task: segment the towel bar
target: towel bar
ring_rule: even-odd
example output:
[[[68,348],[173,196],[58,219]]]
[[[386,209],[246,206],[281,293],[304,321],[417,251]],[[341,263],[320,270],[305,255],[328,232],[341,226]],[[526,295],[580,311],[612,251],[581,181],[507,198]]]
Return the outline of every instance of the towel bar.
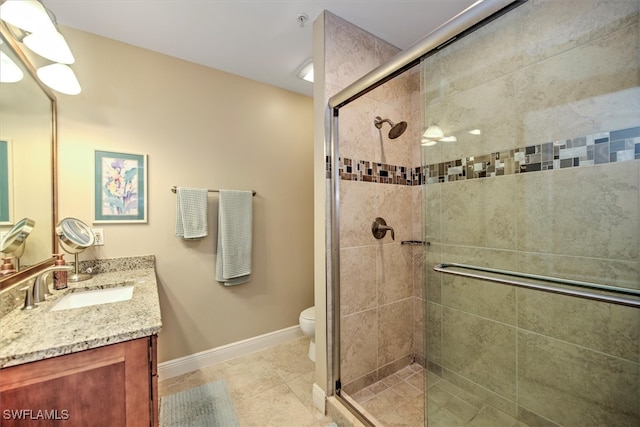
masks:
[[[436,264],[433,268],[437,272],[473,278],[481,280],[486,280],[491,282],[559,294],[640,308],[640,290],[612,286],[530,274],[489,268],[455,263]],[[568,287],[556,286],[544,282],[556,283],[561,285],[585,288],[589,290],[573,289]],[[592,292],[591,290],[609,292],[619,295],[614,295],[596,292]],[[512,278],[528,279],[529,281],[520,280]],[[511,276],[511,278],[503,276]],[[623,295],[631,295],[629,297]]]
[[[211,189],[207,189],[208,192],[215,192],[217,193],[221,190]],[[176,193],[177,187],[175,186],[174,185],[171,189],[172,192],[175,193]],[[252,190],[253,197],[254,196],[258,193],[254,190]]]

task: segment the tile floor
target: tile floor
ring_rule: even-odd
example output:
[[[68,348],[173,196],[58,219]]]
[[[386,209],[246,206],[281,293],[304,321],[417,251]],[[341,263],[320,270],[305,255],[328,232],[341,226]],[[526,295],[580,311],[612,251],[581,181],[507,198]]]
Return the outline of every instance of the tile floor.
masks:
[[[412,364],[381,380],[351,395],[352,399],[368,412],[381,425],[388,427],[424,427],[424,391],[425,385],[424,376],[426,371],[418,364]],[[527,425],[508,415],[492,407],[485,405],[481,400],[431,372],[427,372],[428,388],[428,405],[429,427],[527,427]]]
[[[234,405],[240,426],[245,427],[325,427],[332,423],[332,419],[321,414],[312,404],[312,387],[314,380],[314,365],[307,357],[309,341],[305,336],[296,340],[175,377],[159,381],[159,393],[160,397],[213,381],[222,379],[226,380]]]
[[[334,421],[313,408],[311,391],[314,380],[314,364],[307,358],[309,338],[301,337],[296,340],[175,377],[159,381],[159,393],[161,397],[209,382],[222,379],[226,380],[241,427],[326,427]],[[477,398],[431,372],[426,372],[419,364],[412,364],[381,380],[351,395],[350,398],[367,411],[378,426],[389,427],[424,427],[424,374],[428,376],[428,391],[429,427],[528,427],[516,419],[491,407],[485,405]]]

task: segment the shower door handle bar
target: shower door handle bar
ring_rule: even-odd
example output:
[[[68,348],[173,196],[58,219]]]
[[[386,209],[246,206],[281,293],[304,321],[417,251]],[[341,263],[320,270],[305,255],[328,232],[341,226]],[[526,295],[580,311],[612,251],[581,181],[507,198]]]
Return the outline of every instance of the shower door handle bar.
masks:
[[[524,288],[588,299],[640,308],[640,291],[638,290],[605,285],[537,275],[455,263],[444,263],[433,266],[434,270],[441,273],[466,277]],[[493,276],[486,273],[498,275],[511,276],[518,278],[536,280],[566,285],[584,287],[590,290],[574,289],[557,286],[545,283],[537,283],[509,278]],[[602,294],[591,290],[599,290],[635,296],[636,298],[619,295]],[[453,270],[453,268],[457,268],[465,271]]]

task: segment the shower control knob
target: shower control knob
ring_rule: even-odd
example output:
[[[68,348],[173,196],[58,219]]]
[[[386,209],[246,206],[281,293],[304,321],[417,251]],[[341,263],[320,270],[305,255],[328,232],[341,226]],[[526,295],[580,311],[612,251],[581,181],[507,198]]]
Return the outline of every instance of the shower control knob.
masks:
[[[377,239],[383,239],[388,231],[392,232],[391,233],[392,240],[395,240],[395,233],[393,228],[387,225],[385,220],[381,217],[377,217],[374,221],[371,228],[373,236]]]

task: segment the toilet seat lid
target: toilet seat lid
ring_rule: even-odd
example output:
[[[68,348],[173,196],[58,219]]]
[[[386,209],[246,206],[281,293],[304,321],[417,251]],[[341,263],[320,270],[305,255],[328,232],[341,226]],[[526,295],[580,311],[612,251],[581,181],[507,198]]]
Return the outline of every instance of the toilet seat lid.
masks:
[[[311,307],[302,311],[300,317],[309,320],[314,320],[315,322],[315,307]]]

